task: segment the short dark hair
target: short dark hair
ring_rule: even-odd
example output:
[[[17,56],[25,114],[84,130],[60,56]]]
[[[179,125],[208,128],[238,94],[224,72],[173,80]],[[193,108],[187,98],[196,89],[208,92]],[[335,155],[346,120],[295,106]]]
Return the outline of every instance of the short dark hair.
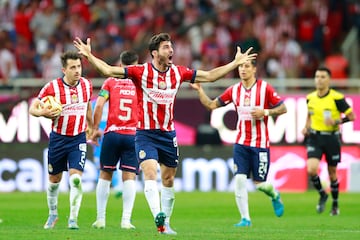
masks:
[[[120,60],[121,64],[126,65],[132,65],[137,63],[138,61],[138,55],[133,51],[123,51],[120,55]]]
[[[156,35],[155,35],[150,39],[149,44],[149,50],[152,57],[153,57],[151,53],[154,50],[158,50],[161,42],[166,41],[171,41],[171,38],[169,34],[167,33],[160,33]]]
[[[70,59],[75,60],[80,59],[81,61],[81,56],[78,52],[72,51],[66,51],[68,52],[64,52],[61,56],[61,58],[62,66],[65,67],[67,66],[67,60]]]
[[[325,66],[321,66],[317,68],[316,71],[323,71],[327,72],[330,77],[331,77],[331,70]]]

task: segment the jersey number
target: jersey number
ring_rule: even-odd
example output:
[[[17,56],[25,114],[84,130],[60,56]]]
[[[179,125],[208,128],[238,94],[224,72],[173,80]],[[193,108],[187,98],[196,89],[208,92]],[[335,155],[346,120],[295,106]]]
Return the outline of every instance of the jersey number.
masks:
[[[131,114],[132,108],[130,107],[133,103],[132,99],[120,99],[120,102],[119,106],[120,110],[124,113],[124,115],[120,115],[118,116],[120,120],[125,121],[127,121],[131,119]]]

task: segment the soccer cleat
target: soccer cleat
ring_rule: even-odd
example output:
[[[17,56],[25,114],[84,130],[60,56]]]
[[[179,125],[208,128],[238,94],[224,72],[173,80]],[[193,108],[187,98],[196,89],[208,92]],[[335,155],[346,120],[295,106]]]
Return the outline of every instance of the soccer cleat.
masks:
[[[330,212],[330,216],[336,216],[340,214],[340,211],[338,207],[332,207],[332,210]]]
[[[282,202],[281,197],[279,192],[276,197],[273,200],[272,198],[272,203],[275,214],[277,217],[281,217],[283,215],[284,211],[284,204]]]
[[[325,205],[328,198],[328,194],[324,193],[326,194],[320,196],[318,204],[316,207],[316,209],[318,213],[322,213],[325,209]]]
[[[50,229],[54,228],[55,225],[58,220],[58,216],[53,214],[50,214],[48,217],[48,218],[44,226],[44,229]]]
[[[69,219],[68,224],[68,229],[76,230],[80,228],[79,227],[76,220],[74,219]]]
[[[245,218],[242,218],[240,222],[236,224],[233,225],[236,227],[250,227],[251,225],[251,221]]]
[[[105,220],[103,219],[97,219],[92,225],[93,228],[98,229],[104,229],[105,227]]]
[[[136,229],[136,227],[129,222],[127,223],[121,223],[121,228],[124,229]]]
[[[166,217],[165,213],[161,212],[160,212],[156,215],[155,220],[155,222],[157,229],[159,233],[163,233],[165,230],[165,221]]]
[[[171,235],[177,235],[177,232],[176,232],[172,229],[171,228],[169,224],[170,223],[165,223],[165,229],[162,233],[162,234]]]

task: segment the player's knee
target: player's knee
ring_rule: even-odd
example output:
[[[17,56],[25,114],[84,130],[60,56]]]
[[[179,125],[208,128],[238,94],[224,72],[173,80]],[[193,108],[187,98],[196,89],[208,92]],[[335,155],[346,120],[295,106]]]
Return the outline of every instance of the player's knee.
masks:
[[[49,182],[48,188],[50,192],[54,192],[55,191],[59,188],[59,183],[55,183]]]
[[[310,177],[317,176],[317,171],[318,173],[317,168],[312,168],[308,167],[307,170],[307,172]]]
[[[173,176],[170,174],[164,174],[166,175],[162,175],[162,182],[163,186],[168,187],[173,187],[174,184],[174,180],[175,176]]]
[[[235,177],[235,187],[238,188],[242,188],[246,187],[247,177],[245,174],[236,174]]]
[[[70,179],[70,184],[72,187],[81,188],[81,176],[78,174],[76,173],[71,175],[69,181]]]

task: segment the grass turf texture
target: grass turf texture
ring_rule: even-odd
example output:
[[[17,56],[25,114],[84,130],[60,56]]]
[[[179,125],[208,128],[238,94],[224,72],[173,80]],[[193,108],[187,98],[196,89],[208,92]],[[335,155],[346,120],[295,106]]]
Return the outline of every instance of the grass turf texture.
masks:
[[[67,217],[69,213],[69,202],[67,193],[61,193],[59,199],[59,220],[54,229],[45,231],[43,227],[48,215],[45,193],[17,193],[0,193],[0,217],[3,221],[0,225],[0,239],[49,239],[53,240],[62,239],[72,240],[91,239],[181,239],[204,239],[208,240],[231,239],[271,240],[292,239],[360,239],[360,194],[340,193],[340,203],[341,215],[333,217],[329,216],[331,197],[329,197],[325,212],[321,214],[316,213],[315,208],[319,195],[315,192],[297,193],[282,193],[282,198],[285,205],[285,215],[279,219],[274,215],[270,200],[261,192],[249,193],[250,210],[253,224],[250,228],[237,228],[232,225],[237,223],[240,219],[235,203],[233,193],[218,193],[214,192],[202,193],[198,192],[188,193],[181,192],[176,194],[176,201],[171,224],[174,230],[178,232],[177,236],[162,235],[158,234],[143,193],[137,193],[132,223],[136,226],[136,230],[122,230],[120,226],[122,199],[116,198],[114,193],[110,195],[107,210],[107,224],[105,229],[92,229],[91,224],[95,221],[96,213],[96,206],[95,193],[88,193],[84,194],[78,221],[80,230],[67,230]]]

